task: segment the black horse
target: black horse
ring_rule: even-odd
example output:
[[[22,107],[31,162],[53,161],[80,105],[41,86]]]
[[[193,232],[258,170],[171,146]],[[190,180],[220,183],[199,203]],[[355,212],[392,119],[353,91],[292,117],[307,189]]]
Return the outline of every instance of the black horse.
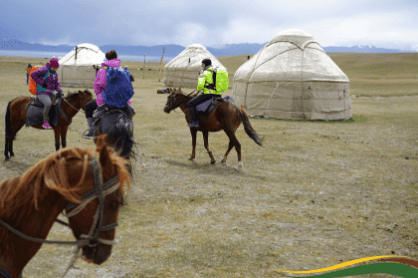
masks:
[[[110,146],[122,157],[129,160],[136,157],[133,147],[137,144],[134,140],[134,130],[132,118],[135,114],[135,112],[131,106],[127,105],[123,109],[110,107],[105,104],[96,109],[93,115],[95,130],[95,143],[98,135],[103,134],[107,135],[105,140],[109,146]],[[128,169],[131,174],[131,164],[127,165]]]

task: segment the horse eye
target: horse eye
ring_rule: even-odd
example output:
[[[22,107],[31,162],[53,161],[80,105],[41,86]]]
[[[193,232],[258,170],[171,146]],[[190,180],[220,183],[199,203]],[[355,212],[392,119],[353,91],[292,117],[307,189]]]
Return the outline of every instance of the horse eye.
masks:
[[[113,211],[116,211],[118,208],[119,207],[117,203],[112,201],[111,200],[108,204],[108,208]]]

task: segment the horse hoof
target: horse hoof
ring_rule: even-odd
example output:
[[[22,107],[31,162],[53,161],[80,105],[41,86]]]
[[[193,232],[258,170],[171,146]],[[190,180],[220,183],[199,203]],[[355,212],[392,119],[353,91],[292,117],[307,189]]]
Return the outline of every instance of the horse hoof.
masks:
[[[212,165],[216,163],[215,159],[214,161],[213,159],[211,162]]]
[[[6,156],[5,161],[10,161],[10,159],[11,158],[7,157]]]
[[[11,152],[10,157],[14,157],[15,155],[16,154],[12,153]]]
[[[243,163],[241,160],[240,163],[239,161],[236,169],[236,170],[240,170],[244,168]]]

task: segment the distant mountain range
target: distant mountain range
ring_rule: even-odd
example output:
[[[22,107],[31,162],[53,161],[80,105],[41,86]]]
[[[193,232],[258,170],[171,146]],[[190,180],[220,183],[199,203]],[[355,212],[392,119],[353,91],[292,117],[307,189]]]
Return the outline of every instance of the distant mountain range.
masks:
[[[165,47],[165,57],[175,57],[186,48],[179,45],[138,46],[108,45],[98,46],[104,52],[114,49],[121,55],[130,55],[139,56],[143,55],[152,56],[160,56],[162,53],[162,48]],[[64,45],[52,46],[33,43],[28,43],[17,40],[10,40],[6,41],[0,41],[0,50],[15,50],[32,51],[55,52],[68,52],[74,49],[75,46]],[[206,47],[215,57],[224,56],[228,56],[248,54],[254,54],[267,44],[267,42],[263,44],[252,43],[232,44],[227,44],[220,48]],[[416,52],[404,50],[379,48],[372,46],[358,46],[344,47],[336,46],[322,47],[328,53],[389,53]]]

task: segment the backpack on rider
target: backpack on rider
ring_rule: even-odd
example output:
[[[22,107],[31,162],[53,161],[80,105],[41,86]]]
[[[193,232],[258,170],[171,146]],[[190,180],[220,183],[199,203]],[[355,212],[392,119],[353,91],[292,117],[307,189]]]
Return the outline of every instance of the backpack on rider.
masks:
[[[126,105],[129,99],[131,99],[134,94],[133,88],[130,77],[131,75],[127,69],[108,67],[106,70],[106,90],[102,93],[105,103],[109,106],[120,108],[124,108]]]
[[[220,93],[227,91],[229,87],[229,83],[228,74],[225,69],[219,68],[214,68],[212,74],[213,81],[214,87],[215,90]]]
[[[36,95],[37,91],[37,84],[32,78],[30,75],[35,71],[39,69],[41,67],[39,66],[32,66],[31,71],[30,69],[29,80],[29,92],[34,95]]]

